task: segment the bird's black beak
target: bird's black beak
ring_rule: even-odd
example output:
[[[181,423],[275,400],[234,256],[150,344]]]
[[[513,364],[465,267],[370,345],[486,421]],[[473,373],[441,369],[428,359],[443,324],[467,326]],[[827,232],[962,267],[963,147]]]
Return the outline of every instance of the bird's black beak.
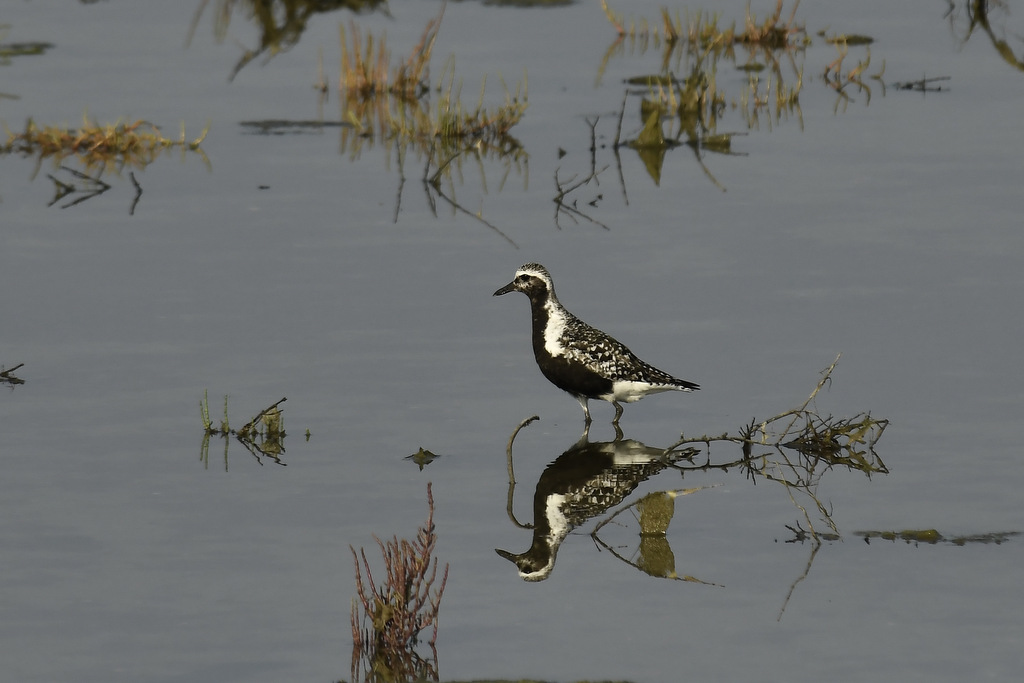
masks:
[[[497,296],[506,294],[511,292],[516,291],[515,282],[513,281],[501,288],[494,292],[492,296]]]

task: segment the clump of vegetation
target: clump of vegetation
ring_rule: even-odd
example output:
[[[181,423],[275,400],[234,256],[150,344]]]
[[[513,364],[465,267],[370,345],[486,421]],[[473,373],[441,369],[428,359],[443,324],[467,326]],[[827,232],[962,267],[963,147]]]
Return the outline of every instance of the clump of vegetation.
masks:
[[[725,467],[741,466],[752,477],[762,477],[781,484],[791,493],[802,490],[813,502],[832,532],[838,531],[825,504],[814,494],[823,473],[834,467],[842,467],[869,475],[888,473],[888,469],[874,449],[889,423],[887,419],[876,419],[867,412],[848,418],[821,415],[812,404],[820,390],[831,381],[831,376],[839,360],[839,355],[822,373],[822,378],[802,405],[762,421],[753,420],[737,434],[688,438],[683,435],[668,451],[684,446],[691,447],[702,442],[709,450],[713,442],[726,442],[740,444],[743,458]],[[812,536],[818,538],[806,509],[797,504],[805,514]],[[755,455],[754,448],[767,447],[767,452]]]
[[[414,100],[425,94],[429,88],[429,63],[444,9],[442,6],[441,15],[429,21],[417,45],[406,60],[391,68],[391,55],[386,46],[386,34],[382,34],[374,48],[375,41],[372,34],[367,33],[364,50],[362,33],[354,21],[350,22],[351,42],[351,54],[348,47],[348,42],[344,25],[339,26],[341,47],[341,65],[340,88],[348,94],[364,98],[387,94],[409,100]]]
[[[635,137],[621,142],[637,152],[654,181],[658,183],[666,150],[681,145],[690,146],[706,175],[720,190],[725,190],[704,162],[705,152],[733,155],[732,138],[741,133],[720,129],[728,113],[738,113],[747,129],[769,128],[794,118],[802,127],[800,97],[804,84],[805,49],[813,42],[804,24],[797,19],[799,0],[787,8],[784,0],[777,0],[773,10],[760,18],[748,6],[742,22],[726,24],[718,13],[704,11],[673,13],[662,7],[659,20],[629,19],[613,11],[606,0],[602,0],[602,9],[618,36],[608,48],[598,72],[599,83],[610,59],[626,51],[643,52],[652,46],[662,49],[659,71],[628,79],[629,85],[646,87],[646,92],[627,90],[626,98],[640,96],[641,129]],[[851,101],[852,86],[870,98],[872,92],[863,79],[871,63],[870,37],[857,34],[820,34],[825,41],[835,44],[841,56],[824,70],[824,82],[837,92],[836,109]],[[743,87],[727,92],[736,77],[719,78],[724,65],[747,74]],[[843,59],[851,48],[866,49],[866,57],[851,67],[843,66]],[[880,81],[885,68],[884,60],[878,73],[870,77]]]
[[[341,29],[342,56],[338,81],[341,113],[340,149],[356,159],[365,148],[381,144],[388,157],[388,163],[397,163],[400,180],[395,203],[395,221],[400,209],[407,161],[418,159],[431,210],[436,213],[440,200],[455,212],[460,212],[485,225],[505,239],[511,241],[499,228],[485,219],[480,210],[463,206],[455,195],[455,178],[461,178],[464,164],[475,165],[486,188],[484,165],[495,161],[504,168],[504,177],[525,172],[527,155],[511,132],[525,114],[528,104],[526,78],[512,90],[502,81],[505,101],[493,106],[485,106],[487,79],[483,80],[476,106],[465,106],[462,101],[462,81],[455,76],[455,57],[448,58],[437,79],[432,79],[429,66],[444,10],[443,5],[438,16],[428,22],[417,44],[405,59],[394,62],[383,35],[378,38],[351,23],[348,30]],[[322,57],[315,86],[324,96],[328,92],[327,79],[323,74]]]
[[[350,25],[351,51],[345,30],[341,29],[342,60],[339,82],[343,106],[343,118],[354,126],[361,136],[378,134],[381,139],[399,138],[417,141],[429,147],[437,140],[451,144],[466,142],[498,146],[508,145],[510,129],[520,121],[527,107],[526,85],[517,87],[513,95],[505,86],[505,101],[501,106],[488,109],[483,104],[486,82],[482,83],[480,99],[475,109],[465,108],[461,102],[461,83],[455,80],[453,59],[448,59],[436,89],[438,96],[435,106],[430,105],[429,63],[444,10],[442,6],[441,14],[427,24],[419,42],[407,58],[392,68],[385,37],[376,40],[369,32],[365,37],[354,23]]]
[[[602,8],[620,37],[639,38],[653,38],[657,44],[662,42],[672,45],[681,41],[706,49],[716,47],[728,47],[735,43],[761,46],[771,49],[786,49],[806,42],[806,32],[803,25],[795,23],[795,15],[800,1],[795,2],[789,17],[786,21],[782,20],[784,0],[777,0],[776,10],[759,22],[748,5],[742,30],[737,31],[735,23],[726,28],[719,25],[720,15],[699,11],[692,15],[686,12],[685,19],[681,18],[678,12],[673,17],[665,7],[661,8],[661,28],[653,27],[645,20],[627,22],[624,17],[613,12],[605,0],[601,0]]]
[[[69,157],[77,158],[88,171],[99,169],[120,171],[123,167],[143,168],[151,163],[161,154],[171,148],[199,154],[206,164],[210,164],[200,146],[209,131],[209,124],[195,139],[187,140],[183,123],[179,140],[167,138],[155,124],[141,120],[130,123],[119,122],[103,125],[84,117],[81,127],[75,129],[65,126],[39,126],[30,118],[22,132],[12,132],[5,126],[6,142],[0,146],[0,154],[21,154],[25,156],[37,156],[41,160],[51,158],[58,165]]]
[[[438,680],[436,643],[439,607],[448,576],[448,564],[444,568],[439,588],[433,588],[438,572],[438,561],[433,555],[437,538],[433,521],[434,505],[429,482],[427,488],[428,516],[425,524],[420,527],[414,542],[395,537],[385,542],[374,536],[382,554],[386,575],[383,583],[375,583],[364,549],[358,552],[350,545],[354,560],[357,596],[352,605],[351,621],[353,638],[352,679],[358,682],[362,673],[366,680],[404,681],[409,680]],[[432,655],[428,660],[420,656],[416,650],[420,633],[426,629],[432,630],[428,642]]]
[[[794,3],[790,15],[786,21],[782,22],[782,15],[784,0],[778,0],[775,10],[759,23],[755,16],[751,14],[749,4],[746,12],[744,29],[742,33],[735,35],[734,40],[739,43],[760,45],[773,50],[786,49],[795,45],[806,44],[806,32],[804,26],[796,23],[795,18],[796,12],[799,6],[799,0]]]
[[[225,470],[227,470],[228,436],[234,436],[262,466],[262,457],[269,457],[278,464],[285,465],[281,458],[285,451],[283,442],[286,435],[283,422],[283,411],[279,406],[288,399],[283,398],[262,410],[238,430],[231,428],[228,417],[228,397],[224,396],[224,406],[223,417],[216,426],[210,416],[207,392],[205,390],[200,405],[201,419],[203,424],[204,434],[201,450],[201,458],[208,466],[208,448],[211,435],[225,438],[224,458]]]

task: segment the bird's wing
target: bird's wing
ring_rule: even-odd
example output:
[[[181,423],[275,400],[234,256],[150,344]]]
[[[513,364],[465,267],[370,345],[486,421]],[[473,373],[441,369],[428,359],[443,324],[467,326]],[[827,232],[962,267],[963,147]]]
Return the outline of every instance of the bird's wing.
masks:
[[[598,330],[575,318],[566,327],[560,340],[563,346],[567,360],[580,363],[592,371],[604,377],[615,377],[622,378],[636,368],[647,364],[641,361],[623,344],[609,335]]]
[[[627,347],[616,339],[578,319],[573,317],[566,327],[560,339],[567,360],[580,363],[592,371],[604,377],[666,385],[697,387],[693,383],[679,379],[652,366],[638,357]]]

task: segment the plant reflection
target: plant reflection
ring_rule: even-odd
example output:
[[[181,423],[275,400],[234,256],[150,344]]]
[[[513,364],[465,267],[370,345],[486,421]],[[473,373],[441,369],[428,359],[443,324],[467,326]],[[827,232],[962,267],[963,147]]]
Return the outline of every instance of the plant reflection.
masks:
[[[523,117],[529,104],[525,79],[511,92],[503,80],[504,101],[497,106],[485,107],[486,78],[482,84],[476,108],[465,107],[461,100],[461,81],[456,79],[454,58],[448,59],[436,84],[429,83],[429,64],[444,12],[443,4],[438,15],[427,23],[419,41],[408,56],[394,65],[383,35],[364,34],[354,22],[347,32],[342,26],[339,90],[340,151],[355,160],[366,150],[380,144],[390,166],[393,157],[399,172],[399,183],[396,194],[394,220],[398,221],[406,178],[405,167],[411,153],[416,156],[416,165],[422,169],[421,182],[430,210],[436,215],[439,202],[447,204],[453,213],[461,213],[480,222],[514,246],[514,242],[477,210],[471,210],[456,195],[456,186],[463,181],[465,170],[480,178],[482,193],[489,192],[485,166],[496,163],[501,170],[499,191],[513,173],[527,179],[527,156],[518,140],[509,133]],[[322,105],[328,91],[321,58],[319,84]]]
[[[598,67],[597,80],[600,84],[611,60],[658,50],[660,57],[657,71],[628,78],[623,111],[629,98],[639,98],[640,130],[634,137],[620,138],[624,116],[620,115],[615,138],[616,162],[619,145],[635,150],[654,183],[660,184],[662,168],[667,151],[686,144],[710,181],[723,192],[725,188],[703,161],[708,154],[733,154],[732,141],[738,132],[723,129],[728,116],[738,114],[746,130],[768,129],[794,119],[802,129],[804,121],[799,99],[803,88],[806,48],[813,42],[804,25],[795,19],[800,2],[794,2],[785,17],[783,0],[778,0],[773,12],[760,20],[748,9],[741,27],[723,24],[718,14],[699,11],[681,16],[662,9],[659,24],[645,20],[627,20],[602,2],[605,14],[617,34]],[[819,31],[818,36],[837,47],[840,56],[825,68],[823,80],[837,95],[834,112],[852,102],[851,90],[865,94],[869,104],[872,90],[864,81],[871,59],[868,36],[853,35],[827,35]],[[844,61],[851,47],[864,50],[865,57],[852,65]],[[734,70],[746,75],[745,83],[736,90]],[[869,76],[881,82],[884,61],[878,71]]]
[[[203,423],[204,433],[201,444],[200,459],[204,464],[204,469],[209,467],[209,444],[211,436],[220,436],[224,441],[224,470],[228,471],[229,436],[234,436],[262,467],[264,457],[282,466],[288,465],[283,461],[285,432],[283,422],[283,411],[279,406],[288,399],[284,398],[262,410],[242,427],[236,430],[231,428],[228,420],[227,395],[224,400],[224,415],[219,424],[215,426],[210,417],[207,393],[204,390],[204,397],[200,402],[201,418]]]
[[[918,545],[923,544],[930,545],[945,544],[959,546],[964,546],[970,544],[991,544],[1000,545],[1021,534],[1021,531],[991,532],[947,537],[934,529],[908,529],[899,531],[858,531],[853,534],[862,537],[866,543],[870,543],[872,539],[882,540],[892,542],[901,541],[906,544]]]
[[[416,453],[404,457],[404,459],[412,462],[418,465],[420,472],[428,465],[441,456],[421,447]]]
[[[996,35],[996,31],[993,27],[991,15],[995,13],[999,33],[1004,36],[1006,32],[1005,22],[1009,12],[1009,4],[1003,0],[966,0],[961,7],[953,0],[948,0],[947,16],[952,30],[965,45],[979,27],[988,37],[997,53],[1007,64],[1020,71],[1024,71],[1024,48],[1018,56],[1005,38]],[[966,24],[962,30],[958,26],[961,20]],[[1016,35],[1018,42],[1021,36]]]
[[[59,207],[70,208],[107,192],[112,186],[103,180],[104,172],[119,176],[126,169],[142,170],[172,149],[180,150],[183,160],[189,152],[198,155],[209,171],[211,163],[200,146],[209,131],[209,125],[192,141],[187,140],[183,123],[179,140],[165,137],[160,128],[150,122],[139,120],[129,124],[122,122],[103,125],[84,117],[81,127],[74,129],[63,126],[40,126],[30,119],[22,132],[7,131],[7,141],[0,145],[0,155],[11,154],[35,158],[36,164],[30,176],[36,177],[45,160],[50,160],[57,172],[63,172],[71,176],[65,181],[48,172],[47,176],[54,184],[55,196],[47,206],[52,206],[73,195],[80,195]],[[129,170],[129,177],[135,189],[135,195],[129,210],[132,216],[142,194],[142,189],[133,171]],[[81,166],[80,171],[69,164]]]
[[[277,54],[288,50],[299,42],[308,22],[313,16],[347,9],[356,12],[372,11],[382,6],[387,7],[385,0],[213,0],[212,19],[215,39],[219,42],[225,41],[231,20],[236,10],[247,12],[251,21],[257,25],[260,33],[259,45],[244,52],[229,75],[229,81],[233,79],[242,68],[261,55],[266,54],[267,61]],[[190,44],[202,16],[212,0],[200,0],[192,20],[186,40],[186,45]]]

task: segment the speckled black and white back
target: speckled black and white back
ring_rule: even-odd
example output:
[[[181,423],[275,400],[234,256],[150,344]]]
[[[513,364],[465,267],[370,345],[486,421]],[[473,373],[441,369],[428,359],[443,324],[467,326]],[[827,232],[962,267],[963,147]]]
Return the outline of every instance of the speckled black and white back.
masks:
[[[622,413],[617,401],[634,402],[651,393],[666,391],[691,391],[699,389],[699,385],[673,376],[652,366],[639,358],[619,341],[582,321],[562,306],[555,293],[552,279],[548,271],[539,263],[527,263],[519,268],[513,281],[494,294],[499,295],[514,291],[524,292],[530,299],[533,318],[533,343],[536,360],[543,374],[553,383],[578,398],[588,419],[590,414],[585,400],[594,398],[612,402],[617,406],[616,418]]]

